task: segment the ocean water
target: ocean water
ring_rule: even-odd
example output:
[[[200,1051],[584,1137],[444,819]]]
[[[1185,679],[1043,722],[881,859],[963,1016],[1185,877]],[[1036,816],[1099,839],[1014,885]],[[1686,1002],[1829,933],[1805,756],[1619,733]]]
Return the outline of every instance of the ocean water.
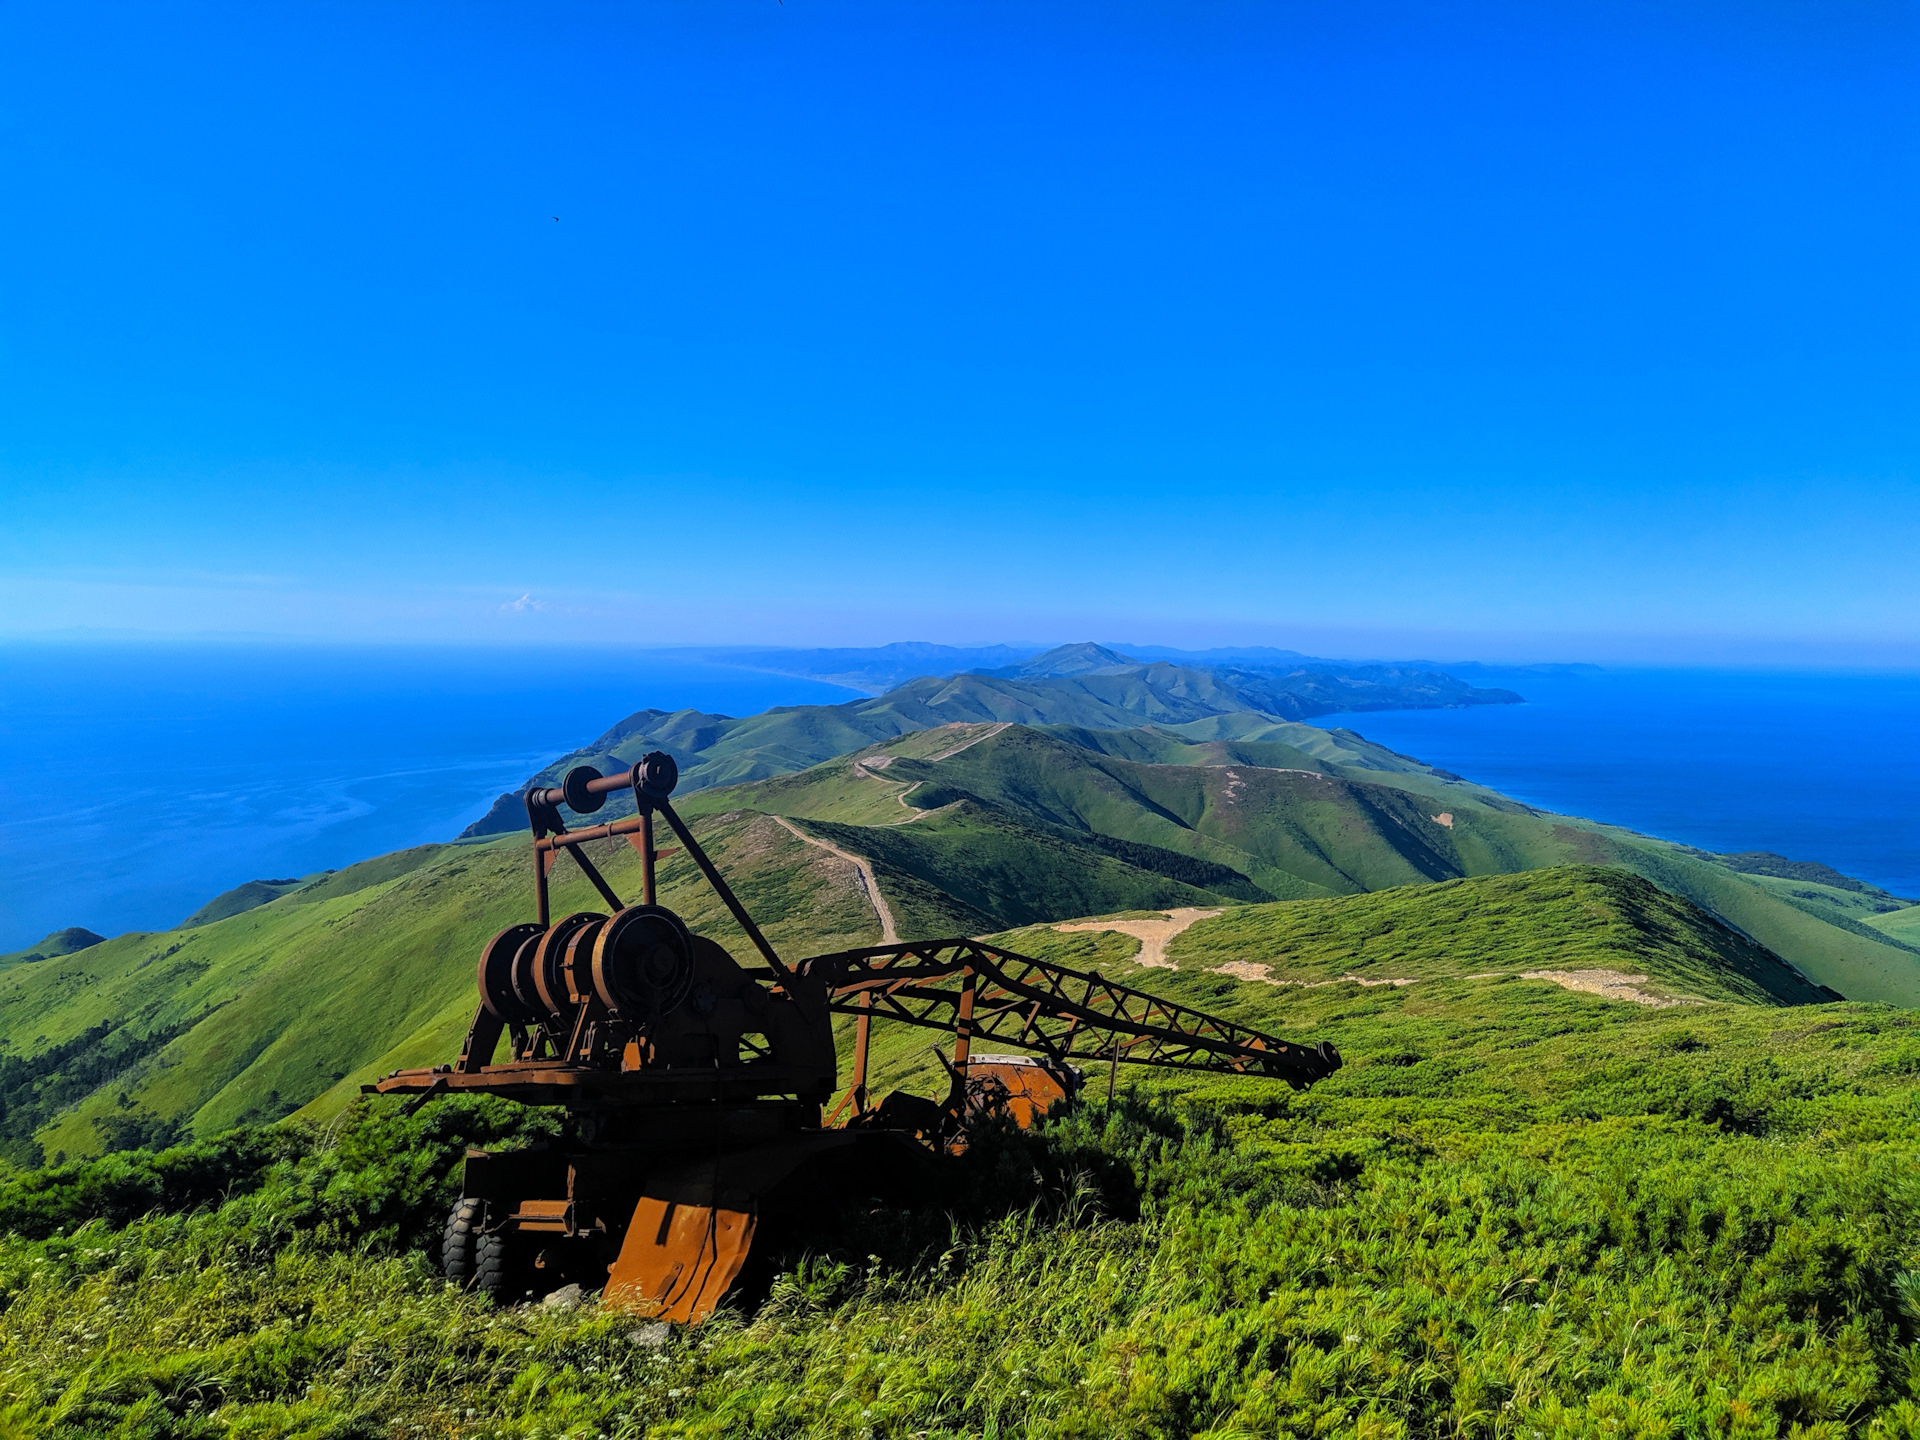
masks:
[[[107,935],[172,927],[222,890],[251,879],[299,876],[421,842],[449,839],[527,775],[638,709],[693,707],[741,716],[778,704],[836,703],[856,696],[840,686],[690,661],[670,654],[387,647],[137,646],[0,644],[0,954],[25,948],[55,929],[77,924]]]
[[[1321,717],[1314,724],[1342,727],[1545,809],[1580,815],[1718,852],[1769,850],[1797,860],[1817,860],[1907,898],[1920,899],[1920,674],[1610,669],[1570,674],[1489,673],[1473,682],[1516,690],[1529,700],[1525,705],[1442,711],[1397,711]]]

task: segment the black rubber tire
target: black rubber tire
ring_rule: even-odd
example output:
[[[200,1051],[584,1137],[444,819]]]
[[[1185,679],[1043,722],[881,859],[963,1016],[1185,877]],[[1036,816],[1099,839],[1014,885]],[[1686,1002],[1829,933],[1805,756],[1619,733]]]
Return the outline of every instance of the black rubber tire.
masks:
[[[483,1201],[468,1198],[459,1200],[450,1213],[444,1228],[441,1250],[442,1269],[448,1281],[465,1288],[473,1284],[477,1270],[476,1255],[483,1216]]]
[[[518,1300],[526,1289],[518,1262],[520,1247],[513,1243],[516,1237],[507,1232],[496,1231],[478,1235],[474,1253],[475,1267],[472,1288],[503,1304]]]

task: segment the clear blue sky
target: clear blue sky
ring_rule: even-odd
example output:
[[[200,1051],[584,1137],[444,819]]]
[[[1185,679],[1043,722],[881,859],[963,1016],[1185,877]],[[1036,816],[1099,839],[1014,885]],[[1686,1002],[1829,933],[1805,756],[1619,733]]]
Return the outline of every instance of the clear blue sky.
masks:
[[[379,638],[827,642],[1084,637],[1472,656],[1920,661],[1919,13],[1913,4],[1534,4],[902,3],[93,5],[0,8],[0,634],[89,628]]]

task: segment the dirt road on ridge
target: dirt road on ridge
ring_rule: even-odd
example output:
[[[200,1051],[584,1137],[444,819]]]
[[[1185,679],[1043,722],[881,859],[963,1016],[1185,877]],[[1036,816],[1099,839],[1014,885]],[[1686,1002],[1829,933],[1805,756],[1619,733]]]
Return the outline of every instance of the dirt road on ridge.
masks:
[[[777,822],[802,842],[824,850],[854,866],[858,883],[874,909],[882,928],[881,944],[897,944],[899,939],[894,917],[879,887],[870,865],[866,860],[824,840],[807,834],[784,817],[773,816]]]

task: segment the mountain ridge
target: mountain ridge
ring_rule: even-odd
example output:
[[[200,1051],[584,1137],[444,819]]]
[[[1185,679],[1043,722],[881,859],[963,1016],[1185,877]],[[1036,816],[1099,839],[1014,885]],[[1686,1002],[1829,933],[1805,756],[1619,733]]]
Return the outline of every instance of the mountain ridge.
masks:
[[[1453,934],[1475,959],[1448,983],[1487,973],[1516,984],[1608,965],[1621,1000],[1821,1003],[1836,996],[1920,1004],[1920,953],[1900,941],[1902,912],[1885,932],[1838,910],[1839,925],[1800,895],[1813,881],[1739,871],[1649,837],[1533,808],[1343,731],[1242,712],[1119,730],[981,719],[907,731],[804,769],[684,794],[677,805],[775,943],[795,955],[879,942],[879,894],[904,938],[993,934],[1115,915],[1204,914],[1167,953],[1227,986],[1331,983],[1376,973],[1396,983],[1440,976],[1366,970],[1368,955],[1413,956],[1397,938]],[[454,1054],[472,1016],[472,956],[488,935],[529,912],[525,834],[424,846],[370,859],[192,929],[118,937],[57,960],[0,970],[0,1052],[13,1065],[0,1143],[13,1156],[76,1154],[342,1106],[369,1075]],[[661,864],[661,900],[751,964],[750,948],[683,854]],[[637,857],[618,839],[591,843],[587,853],[621,895],[637,892]],[[577,868],[563,861],[553,877],[556,912],[603,907]],[[1122,936],[1058,936],[1113,960]],[[1858,893],[1830,888],[1835,905],[1868,903]],[[660,728],[658,715],[631,730],[640,739]]]
[[[1348,679],[1327,672],[1303,671],[1296,675],[1192,669],[1160,661],[1140,663],[1085,641],[1057,648],[1010,668],[1018,672],[1037,665],[1040,673],[1022,675],[1002,672],[916,677],[877,696],[830,706],[786,706],[739,718],[689,710],[636,712],[494,801],[488,813],[462,831],[462,838],[511,832],[526,823],[521,797],[533,786],[557,784],[567,769],[583,764],[616,771],[650,749],[663,749],[679,763],[684,793],[796,771],[901,734],[955,722],[986,721],[1125,729],[1144,723],[1179,723],[1247,712],[1292,721],[1346,709],[1519,702],[1513,692],[1476,689],[1437,672],[1364,668]],[[618,801],[608,815],[624,813]]]

